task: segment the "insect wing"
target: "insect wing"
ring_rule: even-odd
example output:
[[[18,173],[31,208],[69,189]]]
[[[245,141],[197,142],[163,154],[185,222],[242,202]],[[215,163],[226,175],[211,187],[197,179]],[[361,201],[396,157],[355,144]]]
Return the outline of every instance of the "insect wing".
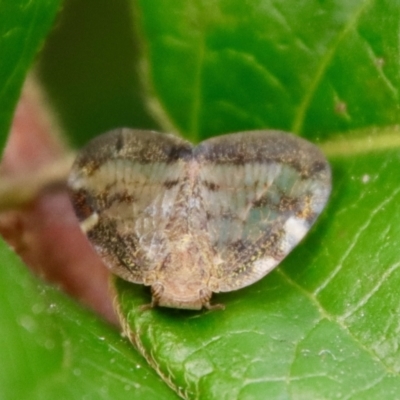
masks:
[[[324,207],[329,196],[331,185],[331,176],[329,164],[317,147],[306,141],[293,135],[276,131],[252,131],[213,138],[202,143],[195,149],[195,155],[201,165],[199,180],[202,200],[206,211],[210,238],[214,251],[220,291],[232,291],[251,284],[270,272],[293,248],[302,239]]]

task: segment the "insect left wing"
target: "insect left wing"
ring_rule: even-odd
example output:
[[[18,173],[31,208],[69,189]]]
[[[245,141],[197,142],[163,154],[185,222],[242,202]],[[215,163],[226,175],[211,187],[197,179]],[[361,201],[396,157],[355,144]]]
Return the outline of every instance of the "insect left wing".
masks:
[[[206,209],[211,242],[215,250],[219,287],[219,291],[232,291],[248,285],[260,279],[278,265],[279,263],[305,235],[323,208],[329,196],[331,184],[330,168],[323,154],[311,143],[290,134],[274,131],[255,131],[222,136],[205,141],[195,148],[196,156],[201,164],[199,181],[203,202]]]
[[[146,273],[156,265],[158,259],[162,259],[162,236],[168,216],[173,210],[179,187],[176,183],[180,181],[183,169],[179,161],[187,154],[191,155],[191,144],[174,136],[154,132],[125,129],[119,129],[102,135],[91,141],[79,154],[73,166],[68,183],[74,208],[90,240],[109,268],[118,275],[127,280],[142,284]]]

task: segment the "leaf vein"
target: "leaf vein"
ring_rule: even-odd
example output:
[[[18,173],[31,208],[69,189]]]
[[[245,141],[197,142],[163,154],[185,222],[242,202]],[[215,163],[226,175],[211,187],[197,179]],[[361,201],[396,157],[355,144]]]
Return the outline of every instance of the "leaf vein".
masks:
[[[400,193],[400,188],[397,188],[390,197],[385,198],[371,213],[369,218],[365,222],[359,229],[354,237],[354,238],[341,257],[338,264],[321,284],[314,290],[313,295],[318,296],[319,293],[326,288],[333,279],[339,274],[343,267],[344,263],[354,249],[361,237],[368,229],[372,221],[376,214],[382,210],[386,205],[392,201],[392,199]]]
[[[322,58],[318,68],[317,68],[313,79],[307,91],[306,90],[302,100],[298,108],[297,115],[295,115],[292,126],[292,132],[296,133],[300,133],[305,119],[306,113],[311,103],[313,97],[317,90],[318,86],[327,70],[340,44],[355,25],[357,21],[365,9],[368,7],[372,0],[363,2],[359,8],[343,27],[343,28],[338,34],[330,49],[327,50]]]

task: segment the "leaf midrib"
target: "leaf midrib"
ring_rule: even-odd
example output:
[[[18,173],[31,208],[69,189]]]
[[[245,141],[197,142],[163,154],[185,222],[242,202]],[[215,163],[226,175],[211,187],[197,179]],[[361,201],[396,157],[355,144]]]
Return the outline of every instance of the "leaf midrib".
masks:
[[[340,157],[350,157],[375,152],[379,152],[396,149],[400,149],[400,131],[398,127],[394,126],[395,127],[373,128],[368,128],[350,134],[338,136],[337,138],[320,143],[319,146],[326,156],[331,158]]]

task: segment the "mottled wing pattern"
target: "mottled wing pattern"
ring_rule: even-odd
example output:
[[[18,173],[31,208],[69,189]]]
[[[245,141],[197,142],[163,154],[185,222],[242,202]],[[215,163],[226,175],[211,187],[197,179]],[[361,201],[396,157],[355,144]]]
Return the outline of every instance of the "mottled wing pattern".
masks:
[[[230,291],[246,286],[258,280],[274,268],[304,236],[323,208],[329,196],[331,185],[330,168],[323,154],[311,143],[292,135],[276,131],[254,131],[216,137],[201,143],[195,150],[195,155],[201,165],[199,180],[201,195],[207,216],[209,233],[214,251],[218,274],[219,291]]]
[[[177,196],[182,179],[184,159],[192,154],[191,144],[174,136],[154,132],[125,129],[118,129],[98,137],[89,143],[80,153],[72,169],[68,182],[75,211],[85,227],[89,238],[107,265],[113,272],[127,280],[138,283],[143,283],[147,272],[166,256],[163,252],[170,250],[162,246],[167,242],[163,235],[170,216],[174,211]]]

